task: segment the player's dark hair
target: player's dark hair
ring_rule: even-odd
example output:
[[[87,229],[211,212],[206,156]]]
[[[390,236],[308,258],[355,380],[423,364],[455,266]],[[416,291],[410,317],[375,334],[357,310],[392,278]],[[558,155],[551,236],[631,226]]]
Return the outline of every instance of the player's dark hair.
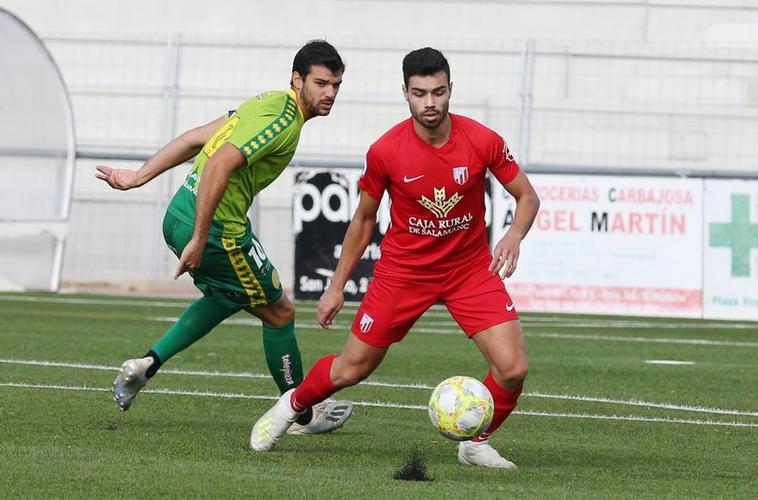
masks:
[[[450,82],[450,68],[447,60],[441,52],[430,47],[426,47],[409,52],[404,58],[402,65],[405,86],[407,86],[411,76],[427,76],[435,74],[440,71],[444,71],[447,75],[448,83]]]
[[[310,71],[312,66],[317,65],[323,65],[333,73],[341,73],[345,71],[345,66],[337,50],[330,44],[324,40],[317,39],[307,42],[296,54],[293,61],[292,71],[297,72],[304,80]]]

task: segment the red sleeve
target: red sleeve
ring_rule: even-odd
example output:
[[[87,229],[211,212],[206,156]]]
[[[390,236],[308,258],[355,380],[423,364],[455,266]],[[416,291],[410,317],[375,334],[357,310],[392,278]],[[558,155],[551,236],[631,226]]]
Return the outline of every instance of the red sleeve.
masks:
[[[376,200],[381,200],[384,192],[389,187],[389,180],[381,158],[372,145],[367,153],[364,171],[358,183],[359,190],[363,191]]]
[[[520,170],[520,168],[512,153],[509,149],[503,138],[496,134],[494,136],[489,147],[488,162],[489,169],[493,173],[500,183],[504,185],[513,181]]]

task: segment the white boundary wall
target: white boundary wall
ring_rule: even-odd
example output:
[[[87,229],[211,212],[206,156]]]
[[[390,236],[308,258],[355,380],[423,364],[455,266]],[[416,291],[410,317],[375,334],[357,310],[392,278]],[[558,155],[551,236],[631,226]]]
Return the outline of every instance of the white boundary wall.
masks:
[[[692,43],[757,42],[758,5],[752,0],[388,0],[292,0],[285,3],[254,0],[228,0],[220,4],[203,0],[134,0],[130,2],[118,2],[114,0],[0,0],[0,5],[16,13],[42,34],[65,33],[101,33],[162,34],[177,33],[214,36],[266,35],[276,38],[295,33],[301,38],[348,36],[369,42],[374,38],[413,36],[434,43],[481,38],[560,40],[623,40]]]
[[[348,82],[332,117],[306,130],[302,150],[326,160],[335,143],[350,159],[361,153],[379,132],[406,115],[398,90],[399,59],[406,50],[425,44],[460,48],[460,54],[451,53],[456,91],[453,111],[468,114],[495,128],[533,162],[556,165],[568,158],[573,165],[617,167],[623,173],[626,166],[755,171],[758,141],[747,140],[756,128],[756,71],[758,4],[740,0],[592,0],[470,1],[294,0],[284,9],[275,3],[229,0],[221,10],[214,3],[186,0],[118,2],[85,0],[51,1],[0,0],[0,5],[12,10],[49,40],[72,92],[80,143],[85,147],[125,151],[153,151],[169,137],[258,91],[282,85],[295,45],[311,37],[327,37],[349,47]],[[92,167],[103,160],[78,160],[70,239],[65,256],[64,279],[69,282],[169,282],[175,259],[161,244],[159,222],[164,205],[187,171],[181,166],[174,175],[132,193],[110,193],[92,179]],[[260,211],[266,215],[257,231],[289,287],[293,282],[291,221],[292,173],[287,172],[260,196]],[[192,46],[177,54],[171,40],[204,36],[210,44]],[[524,66],[525,39],[537,39],[537,57],[533,67]],[[236,39],[250,39],[271,51],[232,50]],[[533,74],[534,95],[523,95],[524,77]],[[514,79],[487,78],[495,67]],[[172,57],[189,68],[171,74]],[[532,125],[518,121],[531,104]],[[102,42],[116,31],[123,44]],[[650,53],[663,55],[650,64],[643,63]],[[346,123],[359,138],[341,134]],[[523,131],[531,132],[531,149],[522,150],[529,142]],[[378,117],[377,123],[363,123],[368,115]],[[715,47],[732,44],[726,53]],[[493,91],[502,107],[493,106]],[[629,42],[614,46],[609,40]],[[665,50],[647,50],[657,44]],[[570,48],[581,45],[580,55]]]

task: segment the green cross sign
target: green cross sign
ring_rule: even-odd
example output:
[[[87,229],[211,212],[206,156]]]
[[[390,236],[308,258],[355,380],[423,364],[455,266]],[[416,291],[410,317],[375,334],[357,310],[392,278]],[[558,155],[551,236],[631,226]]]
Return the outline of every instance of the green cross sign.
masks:
[[[733,277],[750,277],[750,251],[758,246],[758,223],[750,223],[750,194],[731,194],[731,223],[710,223],[710,247],[727,247],[731,249],[731,273]]]

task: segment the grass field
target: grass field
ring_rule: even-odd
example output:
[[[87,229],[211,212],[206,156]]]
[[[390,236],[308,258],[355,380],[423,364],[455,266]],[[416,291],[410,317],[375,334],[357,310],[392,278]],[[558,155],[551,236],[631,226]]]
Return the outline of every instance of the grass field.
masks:
[[[247,448],[251,425],[272,403],[276,387],[266,375],[259,325],[244,313],[231,318],[204,339],[170,361],[125,414],[118,413],[108,390],[122,360],[144,353],[188,303],[182,300],[43,294],[0,294],[0,497],[48,497],[391,498],[621,497],[630,498],[758,498],[758,323],[523,314],[531,373],[518,409],[491,441],[503,455],[520,465],[517,471],[479,470],[457,464],[454,443],[439,436],[429,424],[424,408],[432,387],[451,374],[482,376],[487,369],[474,345],[461,334],[444,309],[432,309],[367,382],[340,394],[357,402],[356,413],[342,431],[326,436],[284,438],[271,453],[254,453]],[[322,331],[315,326],[315,304],[298,303],[298,336],[307,369],[321,354],[339,351],[355,308],[345,308],[334,331]],[[391,477],[413,451],[424,456],[432,482],[396,481]]]

